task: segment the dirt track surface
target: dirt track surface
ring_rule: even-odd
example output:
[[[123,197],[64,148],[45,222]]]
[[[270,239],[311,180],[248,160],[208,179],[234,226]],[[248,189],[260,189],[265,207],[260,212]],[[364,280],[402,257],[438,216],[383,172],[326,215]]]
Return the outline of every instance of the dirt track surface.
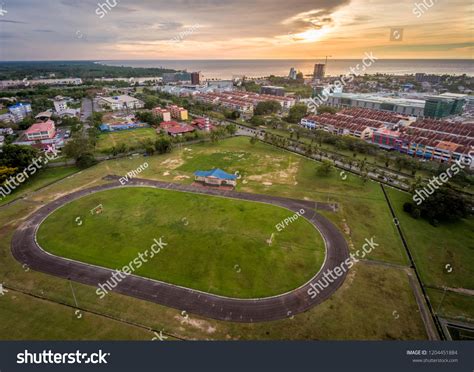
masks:
[[[305,311],[321,303],[331,296],[344,282],[346,273],[333,281],[313,299],[308,293],[311,283],[317,283],[328,270],[333,270],[349,257],[349,250],[343,235],[330,221],[316,212],[317,209],[334,210],[332,205],[265,195],[220,190],[142,179],[134,179],[123,187],[116,176],[106,176],[112,183],[78,191],[59,198],[38,210],[23,224],[17,229],[13,237],[11,246],[14,257],[23,264],[34,270],[93,286],[104,283],[111,278],[113,270],[67,259],[47,253],[40,248],[36,241],[36,233],[40,224],[51,213],[63,205],[81,197],[105,190],[124,187],[149,187],[225,197],[271,204],[283,207],[295,212],[305,209],[304,217],[320,231],[326,243],[326,259],[322,268],[309,282],[294,290],[280,295],[258,299],[238,299],[219,296],[133,275],[128,276],[117,285],[114,291],[126,295],[160,304],[193,314],[224,321],[243,322],[262,322],[288,318]]]

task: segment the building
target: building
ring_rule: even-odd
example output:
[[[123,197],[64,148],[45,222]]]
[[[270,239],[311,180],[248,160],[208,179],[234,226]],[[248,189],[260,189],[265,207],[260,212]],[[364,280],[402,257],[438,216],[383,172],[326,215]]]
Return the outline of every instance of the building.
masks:
[[[53,101],[54,107],[56,112],[60,112],[68,109],[68,102],[65,100],[55,100]]]
[[[33,141],[50,140],[54,138],[56,134],[55,123],[51,120],[47,120],[49,121],[34,124],[24,133],[28,141]]]
[[[396,149],[398,141],[401,135],[400,131],[393,131],[385,128],[381,128],[373,132],[372,142],[376,144],[380,147],[387,149]]]
[[[188,111],[185,109],[176,105],[171,105],[167,107],[171,114],[171,117],[175,119],[185,121],[183,120],[188,120]]]
[[[26,80],[28,79],[20,80],[4,80],[0,81],[0,89],[4,89],[17,87],[28,86],[45,85],[54,86],[77,85],[83,85],[82,79],[78,78],[65,78],[63,79],[40,79]]]
[[[197,171],[194,173],[196,182],[202,183],[206,185],[213,186],[230,186],[235,187],[237,184],[237,176],[233,174],[230,174],[220,169],[217,168],[209,171]]]
[[[288,110],[295,105],[296,101],[293,97],[284,97],[265,94],[259,94],[251,92],[245,92],[236,90],[231,92],[211,93],[206,93],[198,94],[194,97],[197,101],[214,105],[218,105],[230,110],[237,111],[245,115],[249,115],[253,114],[254,107],[256,107],[260,102],[273,101],[279,102],[283,110]]]
[[[171,121],[171,114],[169,110],[161,108],[162,107],[157,107],[152,110],[152,113],[156,116],[160,118],[164,121]]]
[[[177,72],[175,73],[164,73],[163,76],[163,82],[164,84],[173,83],[185,82],[190,83],[191,81],[191,74],[186,72]]]
[[[327,100],[324,101],[324,104],[335,107],[343,108],[347,107],[362,108],[391,112],[403,115],[419,117],[424,116],[425,104],[425,100],[419,99],[412,99],[396,97],[386,96],[375,93],[364,94],[360,93],[334,93],[327,96]]]
[[[427,97],[426,102],[424,109],[424,116],[426,117],[438,119],[449,116],[454,115],[459,115],[463,113],[463,108],[466,101],[466,95],[450,93],[445,93],[440,95]]]
[[[149,126],[145,123],[139,122],[126,122],[122,123],[105,123],[101,124],[99,128],[103,132],[113,132],[127,130],[131,130],[135,129],[148,127]]]
[[[191,84],[194,85],[200,85],[201,83],[201,73],[199,72],[195,72],[191,73]]]
[[[415,76],[415,80],[420,83],[425,82],[427,82],[431,84],[438,84],[441,80],[441,76],[435,75],[428,75],[424,73],[416,73]]]
[[[283,87],[275,86],[262,86],[261,89],[261,93],[264,94],[279,96],[284,97],[285,95],[285,90]]]
[[[234,88],[234,84],[233,80],[216,80],[212,81],[208,81],[207,84],[208,88],[209,88],[222,91],[232,91]]]
[[[13,123],[15,122],[15,118],[11,113],[7,113],[5,114],[1,114],[0,117],[0,122],[9,123]]]
[[[22,120],[27,116],[32,113],[31,104],[27,103],[21,103],[21,102],[14,105],[8,107],[9,112],[13,115],[15,123],[16,122],[18,122]]]
[[[314,65],[313,80],[322,80],[325,76],[326,69],[326,65],[324,64],[316,64]]]
[[[215,126],[212,124],[211,123],[209,118],[207,117],[205,118],[198,118],[194,119],[191,123],[191,125],[200,130],[208,132],[214,130]]]
[[[291,67],[288,77],[292,80],[296,80],[297,78],[297,70],[293,67]]]
[[[119,95],[121,96],[105,97],[101,97],[98,99],[98,103],[101,107],[105,108],[109,108],[114,111],[119,110],[135,109],[139,109],[144,107],[144,103],[140,100],[136,98],[132,97],[128,95]]]
[[[50,111],[46,111],[38,113],[35,117],[36,120],[45,121],[46,121],[50,120],[52,116],[52,112]]]
[[[3,135],[13,135],[14,133],[12,128],[0,128],[0,134]]]
[[[181,136],[187,133],[195,132],[195,128],[193,126],[183,123],[179,123],[175,121],[169,121],[167,122],[162,122],[159,129],[156,130],[158,131],[162,131],[173,137]]]

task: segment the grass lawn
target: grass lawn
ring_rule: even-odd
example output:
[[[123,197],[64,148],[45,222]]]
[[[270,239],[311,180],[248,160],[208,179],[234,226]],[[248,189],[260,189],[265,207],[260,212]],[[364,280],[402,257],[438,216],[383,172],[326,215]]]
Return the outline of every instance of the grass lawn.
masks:
[[[72,308],[39,299],[17,292],[9,291],[0,302],[0,340],[7,340],[133,340],[151,340],[153,333],[143,329],[89,313],[83,314],[81,318],[77,318]]]
[[[424,328],[406,273],[402,269],[359,262],[352,270],[341,288],[329,299],[322,304],[291,319],[265,323],[245,324],[217,321],[192,315],[184,323],[181,311],[111,292],[101,301],[95,293],[96,287],[74,283],[77,300],[81,307],[165,331],[182,338],[205,340],[271,339],[275,340],[319,339],[323,340],[344,339],[426,339]],[[380,246],[369,255],[368,259],[407,265],[404,250],[379,185],[372,182],[363,183],[357,176],[341,177],[339,170],[335,170],[327,177],[317,176],[318,163],[262,143],[251,145],[248,139],[239,137],[220,141],[216,144],[206,143],[173,150],[171,154],[147,157],[148,167],[139,177],[172,182],[191,183],[194,170],[220,166],[228,172],[240,171],[244,176],[239,181],[238,190],[312,200],[337,202],[340,208],[336,213],[324,212],[340,229],[354,249],[360,249],[365,239],[373,236]],[[72,191],[105,183],[102,178],[108,174],[123,175],[140,166],[146,158],[137,157],[106,161],[47,187],[23,200],[3,208],[0,213],[0,280],[8,285],[74,306],[74,302],[68,281],[31,270],[26,272],[11,255],[10,242],[14,231],[27,215],[40,206]],[[443,301],[440,313],[450,317],[471,317],[472,301],[470,297],[448,293]],[[36,312],[51,312],[49,308],[38,302],[31,305],[17,317],[10,316],[10,312],[0,312],[0,323],[4,324],[4,330],[15,327],[18,322],[26,322]],[[452,226],[458,232],[446,236],[444,240],[451,251],[457,249],[469,235],[469,225]],[[35,337],[34,332],[40,332],[46,338],[62,338],[61,329],[39,331],[34,327],[23,327],[23,338]],[[389,189],[395,207],[399,209],[406,194]],[[435,309],[444,291],[428,289],[431,302]],[[425,234],[414,226],[411,232],[412,239],[425,245]],[[424,265],[428,277],[434,275],[428,271],[437,270],[438,264],[432,265],[428,261]],[[170,252],[177,255],[180,246],[169,245],[160,255]],[[189,227],[193,224],[187,213],[194,210],[177,205],[190,222]],[[70,338],[84,337],[78,328],[71,332]],[[68,223],[73,223],[75,216],[71,216],[62,225],[61,236]],[[151,246],[148,238],[138,247],[141,251]],[[406,221],[401,220],[403,230],[410,228],[411,218]],[[127,208],[121,208],[122,214],[134,217]],[[166,236],[157,229],[151,238]],[[155,215],[169,218],[157,208]],[[457,263],[452,274],[456,277],[466,272],[457,273]],[[158,264],[162,257],[156,256],[151,264]],[[96,217],[106,217],[107,206],[104,202],[105,213]],[[272,275],[273,268],[266,268],[267,275]],[[79,211],[81,216],[89,213],[87,209]],[[459,276],[459,282],[471,280]],[[97,332],[97,339],[107,337]],[[81,228],[86,228],[89,215]],[[182,229],[180,218],[176,227]],[[241,268],[244,275],[244,265],[239,261]],[[401,316],[394,317],[394,310]],[[457,243],[457,239],[464,239],[462,243]],[[467,250],[461,246],[459,252]]]
[[[403,203],[410,200],[409,194],[399,193],[387,187],[387,192],[391,200],[401,227],[425,285],[440,287],[444,286],[458,288],[474,289],[474,219],[461,220],[455,223],[442,223],[436,228],[423,219],[414,219],[408,214],[403,211]]]
[[[121,144],[125,144],[128,146],[136,146],[140,145],[142,141],[147,139],[154,140],[158,137],[154,128],[138,128],[138,129],[121,131],[108,133],[104,133],[100,134],[96,148],[96,151],[102,152],[113,147]]]
[[[49,184],[73,174],[78,172],[78,168],[74,167],[55,167],[53,168],[47,168],[36,175],[32,178],[26,182],[22,184],[9,195],[4,198],[0,200],[0,206],[22,196],[30,192],[35,191]]]
[[[474,322],[474,297],[472,296],[436,289],[428,288],[427,293],[433,306],[435,312],[443,317],[461,321]]]
[[[38,233],[38,242],[45,249],[54,254],[114,269],[128,265],[140,253],[144,254],[160,236],[168,244],[162,251],[136,271],[138,275],[217,294],[242,298],[271,296],[291,290],[307,282],[320,268],[324,260],[324,243],[318,231],[306,220],[301,218],[279,233],[274,226],[294,213],[286,209],[266,204],[172,191],[146,188],[128,188],[102,192],[82,198],[61,208],[50,216],[41,226]],[[104,213],[93,216],[88,212],[100,203],[104,206]],[[85,222],[80,227],[74,222],[78,215]],[[270,247],[267,241],[273,233],[274,237]]]

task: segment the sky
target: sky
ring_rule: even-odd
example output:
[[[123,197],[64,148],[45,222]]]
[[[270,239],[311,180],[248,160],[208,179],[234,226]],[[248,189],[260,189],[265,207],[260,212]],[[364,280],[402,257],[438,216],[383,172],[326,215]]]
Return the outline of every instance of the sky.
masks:
[[[285,0],[67,0],[0,0],[0,60],[80,60],[147,59],[319,59],[329,56],[333,58],[358,58],[366,52],[373,52],[380,58],[416,58],[471,59],[473,55],[474,2],[468,0]]]

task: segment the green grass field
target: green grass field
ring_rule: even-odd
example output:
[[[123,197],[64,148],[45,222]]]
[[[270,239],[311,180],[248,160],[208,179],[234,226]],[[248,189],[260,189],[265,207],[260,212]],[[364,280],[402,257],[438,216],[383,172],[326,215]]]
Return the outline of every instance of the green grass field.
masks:
[[[295,213],[286,209],[266,204],[172,191],[147,188],[128,188],[105,191],[85,197],[64,206],[50,216],[41,226],[38,233],[38,242],[45,249],[54,254],[114,269],[128,265],[140,252],[144,254],[154,242],[162,237],[167,246],[134,273],[138,275],[221,295],[244,298],[262,297],[280,294],[293,289],[307,282],[321,267],[325,254],[324,242],[318,231],[305,219],[300,218],[279,233],[274,226]],[[104,212],[98,216],[87,212],[99,204],[104,205]],[[75,221],[79,215],[84,223],[79,227]],[[267,241],[274,234],[271,246]]]
[[[386,189],[391,200],[401,227],[420,273],[425,284],[429,286],[474,289],[474,219],[467,219],[452,223],[444,223],[436,228],[423,219],[414,219],[408,214],[403,211],[403,204],[411,199],[409,195],[398,192],[392,189]]]
[[[139,176],[150,179],[187,184],[192,182],[194,170],[219,166],[230,173],[239,170],[243,175],[236,189],[242,191],[311,200],[338,203],[339,211],[322,213],[340,228],[353,250],[361,248],[365,238],[375,237],[375,241],[381,245],[366,258],[382,263],[358,263],[352,270],[341,288],[329,299],[322,304],[292,319],[256,324],[244,324],[218,321],[193,315],[184,324],[180,311],[115,293],[111,293],[101,300],[95,293],[96,287],[74,283],[75,293],[80,306],[99,313],[168,332],[182,338],[204,340],[253,340],[257,339],[290,340],[426,339],[426,334],[406,272],[408,260],[380,186],[373,182],[363,183],[361,179],[349,174],[347,178],[341,177],[340,170],[335,170],[327,177],[320,177],[316,171],[318,163],[262,143],[251,145],[248,138],[239,137],[220,141],[215,144],[207,143],[174,150],[169,154],[146,157],[149,167]],[[108,174],[124,175],[144,163],[142,156],[106,161],[47,187],[17,202],[1,209],[0,216],[0,282],[49,299],[51,307],[35,300],[25,301],[19,316],[12,316],[13,308],[0,307],[0,338],[8,338],[13,328],[23,321],[27,325],[31,313],[39,319],[48,319],[47,326],[55,327],[55,323],[72,330],[68,336],[72,339],[95,337],[88,327],[81,328],[69,323],[78,321],[71,315],[68,321],[64,318],[64,303],[74,306],[74,299],[67,281],[31,270],[26,272],[12,256],[10,250],[11,237],[24,218],[41,206],[72,191],[105,183],[103,177]],[[432,285],[470,286],[472,276],[467,266],[471,257],[469,247],[472,234],[470,221],[425,231],[423,223],[401,215],[402,204],[407,194],[391,189],[389,193],[412,251],[417,250],[416,265],[423,271],[421,277]],[[443,300],[443,290],[428,289],[431,303],[443,316],[474,322],[472,312],[473,296],[447,293]],[[46,338],[63,338],[65,333],[57,329],[46,331],[26,326],[15,336],[24,339],[35,338],[37,333]],[[444,267],[443,245],[455,256],[452,274],[447,281],[439,270]],[[104,326],[119,333],[123,324],[110,320],[103,320]],[[96,339],[109,337],[97,331]],[[435,255],[430,250],[432,246],[440,248]],[[384,265],[385,263],[402,265],[402,268]],[[147,249],[151,243],[147,241],[143,248]],[[62,224],[74,222],[73,217]],[[121,213],[130,216],[126,208]],[[395,319],[394,311],[401,315]],[[90,213],[82,210],[79,215]]]
[[[129,146],[135,146],[140,145],[142,141],[149,139],[152,140],[156,140],[157,136],[155,129],[151,128],[137,128],[139,129],[121,131],[108,133],[104,133],[100,134],[96,148],[96,151],[102,152],[115,146],[122,144]]]

